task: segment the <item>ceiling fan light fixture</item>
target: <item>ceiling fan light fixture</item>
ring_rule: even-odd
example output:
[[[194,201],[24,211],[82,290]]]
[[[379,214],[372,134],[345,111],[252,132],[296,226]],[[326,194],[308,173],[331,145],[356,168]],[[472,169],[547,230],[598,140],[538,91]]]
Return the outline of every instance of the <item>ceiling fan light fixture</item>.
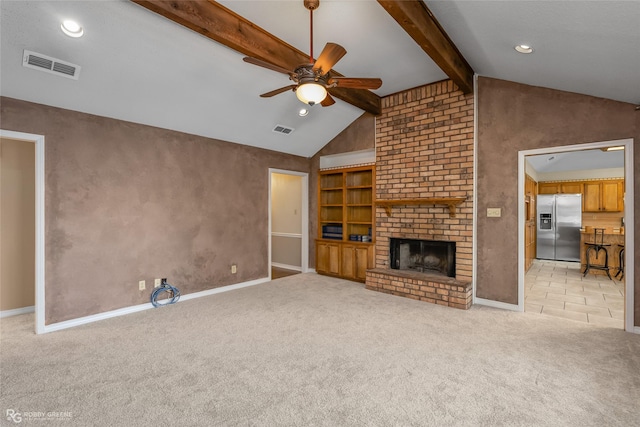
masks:
[[[307,82],[299,85],[295,92],[297,97],[300,101],[304,103],[312,106],[319,103],[323,101],[327,95],[327,91],[325,87],[319,83],[313,82]]]

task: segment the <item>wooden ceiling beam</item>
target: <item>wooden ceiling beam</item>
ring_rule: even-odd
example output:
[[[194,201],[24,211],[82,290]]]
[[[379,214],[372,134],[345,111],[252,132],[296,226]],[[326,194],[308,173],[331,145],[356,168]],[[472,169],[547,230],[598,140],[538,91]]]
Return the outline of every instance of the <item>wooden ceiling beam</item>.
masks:
[[[292,70],[297,66],[309,62],[309,55],[297,49],[213,0],[132,0],[133,2],[166,18],[247,56],[251,56],[284,68]],[[332,88],[330,91],[332,95],[365,111],[378,116],[381,112],[381,98],[369,90]],[[332,74],[343,76],[333,70]],[[239,62],[239,66],[246,65]]]
[[[422,0],[378,0],[378,2],[399,24],[432,59],[456,84],[465,94],[473,91],[473,81],[474,71],[440,25],[434,16]]]

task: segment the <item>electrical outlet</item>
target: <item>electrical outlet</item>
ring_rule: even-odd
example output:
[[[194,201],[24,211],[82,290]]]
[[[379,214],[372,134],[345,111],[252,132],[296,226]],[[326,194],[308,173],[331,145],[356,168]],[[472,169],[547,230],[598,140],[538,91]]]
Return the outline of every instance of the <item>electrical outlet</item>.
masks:
[[[501,208],[487,208],[487,217],[501,217]]]
[[[231,265],[231,272],[232,274],[236,274],[237,272],[237,266],[238,265],[235,264]]]
[[[161,286],[161,280],[160,278],[156,278],[154,281],[154,288],[157,288]]]
[[[141,280],[140,282],[139,280],[139,290],[142,291],[146,289],[146,282],[145,280]]]

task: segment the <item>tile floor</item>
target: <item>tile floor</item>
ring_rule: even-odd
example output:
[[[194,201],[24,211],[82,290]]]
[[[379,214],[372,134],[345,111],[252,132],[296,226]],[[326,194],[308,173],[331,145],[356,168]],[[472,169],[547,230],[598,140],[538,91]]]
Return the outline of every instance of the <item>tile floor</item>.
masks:
[[[550,261],[546,260],[536,260],[525,276],[525,311],[539,313],[588,323],[603,327],[624,329],[624,281],[611,280],[604,274],[589,274],[585,277],[581,276],[580,263],[574,262]],[[611,272],[612,277],[615,272]]]

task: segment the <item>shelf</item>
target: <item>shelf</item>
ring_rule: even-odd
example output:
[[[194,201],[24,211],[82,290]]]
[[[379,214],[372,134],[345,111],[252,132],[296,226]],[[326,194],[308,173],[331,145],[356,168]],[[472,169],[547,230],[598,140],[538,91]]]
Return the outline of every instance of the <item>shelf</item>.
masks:
[[[467,200],[464,196],[459,198],[431,198],[409,199],[381,200],[376,200],[376,204],[379,206],[384,207],[387,216],[391,216],[393,206],[404,205],[445,205],[449,207],[450,217],[455,217],[456,213],[456,206]]]

